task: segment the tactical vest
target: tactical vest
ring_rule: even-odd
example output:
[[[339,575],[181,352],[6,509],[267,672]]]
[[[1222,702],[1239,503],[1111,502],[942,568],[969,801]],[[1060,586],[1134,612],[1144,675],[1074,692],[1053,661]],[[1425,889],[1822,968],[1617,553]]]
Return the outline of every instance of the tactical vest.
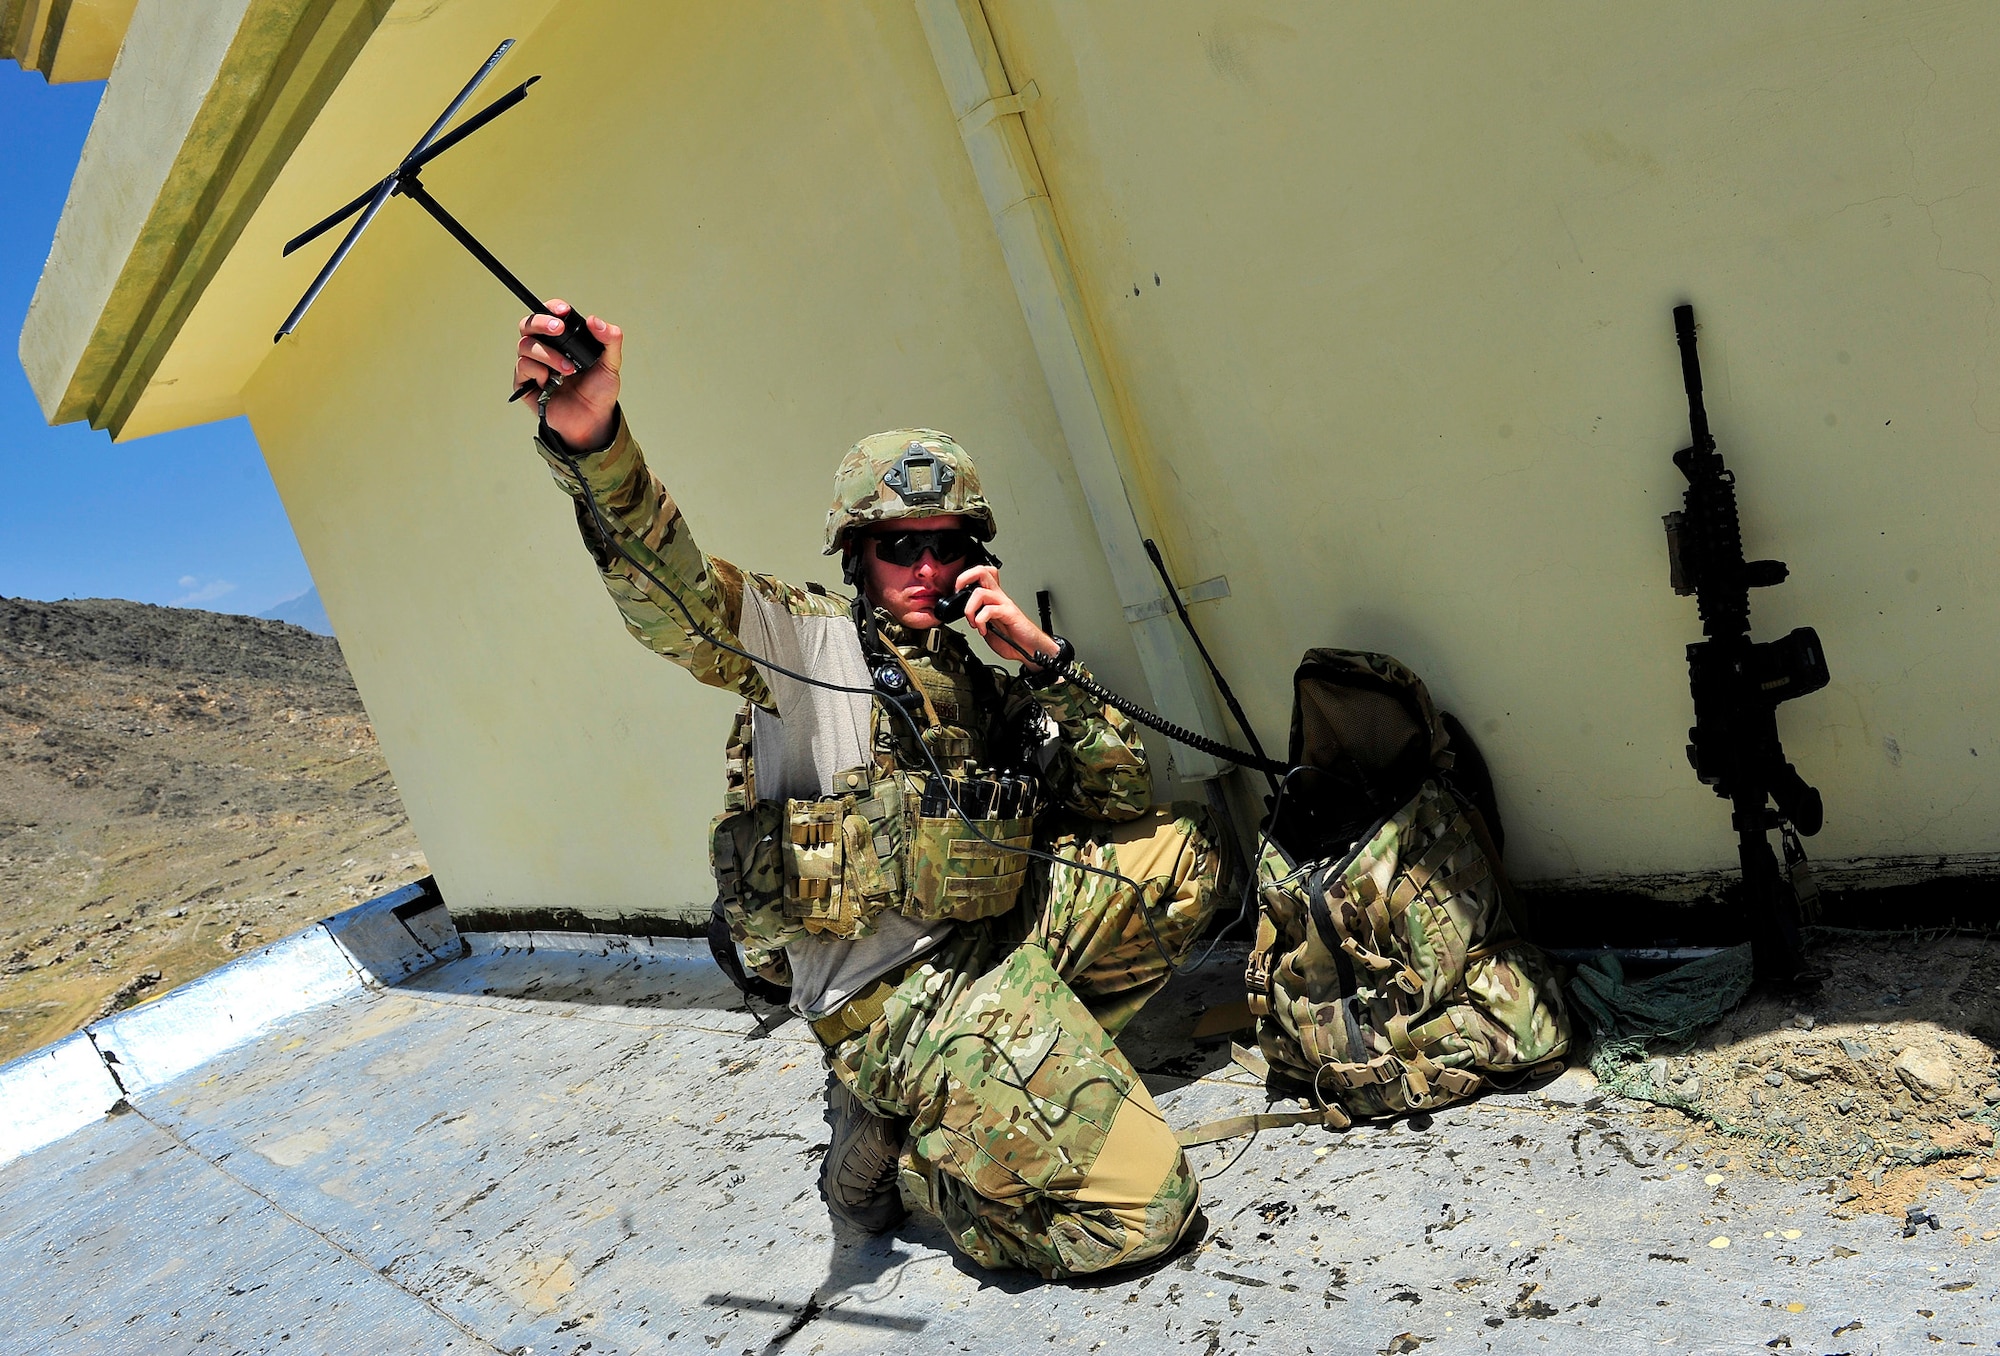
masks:
[[[995,777],[986,762],[986,732],[1001,694],[998,684],[956,633],[942,632],[927,646],[893,630],[885,637],[918,696],[908,703],[911,724],[876,703],[870,712],[872,763],[836,774],[838,794],[812,798],[760,799],[756,783],[752,706],[744,704],[726,746],[726,807],[711,828],[711,863],[731,930],[770,949],[800,931],[851,939],[866,936],[886,909],[919,923],[986,918],[1010,910],[1024,887],[1034,820],[1032,799],[1013,780]],[[976,836],[952,808],[953,802],[979,825]],[[916,748],[913,722],[930,757]],[[933,760],[944,773],[943,783],[930,769]]]

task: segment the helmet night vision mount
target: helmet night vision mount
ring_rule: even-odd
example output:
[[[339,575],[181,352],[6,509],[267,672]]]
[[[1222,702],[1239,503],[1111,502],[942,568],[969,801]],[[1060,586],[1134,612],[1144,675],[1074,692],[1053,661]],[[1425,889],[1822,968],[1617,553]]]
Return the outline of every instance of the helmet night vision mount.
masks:
[[[430,128],[390,174],[356,198],[286,243],[281,254],[287,256],[359,212],[356,220],[274,336],[274,343],[293,331],[387,200],[400,194],[421,206],[460,244],[535,313],[553,316],[543,301],[428,193],[418,177],[425,166],[525,99],[529,89],[540,77],[531,77],[446,133],[445,129],[515,43],[513,38],[503,40]],[[580,373],[594,366],[603,353],[603,345],[589,331],[582,315],[574,310],[559,318],[564,331],[541,339],[562,353]],[[537,389],[531,380],[515,389],[510,401]],[[562,373],[551,373],[550,385],[561,385]]]
[[[918,440],[908,443],[902,456],[883,476],[883,481],[908,504],[918,506],[941,503],[955,482],[956,475],[949,463]]]

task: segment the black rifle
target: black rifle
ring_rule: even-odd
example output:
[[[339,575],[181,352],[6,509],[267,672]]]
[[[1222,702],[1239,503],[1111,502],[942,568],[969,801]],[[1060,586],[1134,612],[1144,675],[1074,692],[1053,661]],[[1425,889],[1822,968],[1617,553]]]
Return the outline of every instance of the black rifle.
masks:
[[[1798,837],[1815,835],[1823,823],[1822,798],[1784,757],[1774,717],[1778,704],[1827,686],[1829,674],[1818,636],[1805,626],[1774,642],[1751,642],[1748,589],[1784,582],[1789,570],[1781,561],[1744,559],[1733,475],[1718,452],[1705,415],[1692,305],[1680,305],[1673,312],[1689,406],[1692,445],[1672,456],[1689,483],[1682,510],[1664,516],[1675,593],[1696,596],[1705,639],[1686,647],[1695,716],[1687,752],[1698,778],[1731,803],[1743,874],[1740,904],[1749,911],[1755,971],[1759,979],[1786,983],[1804,972],[1800,925],[1812,921],[1816,902]],[[1767,837],[1774,827],[1783,835],[1791,879],[1781,873]]]

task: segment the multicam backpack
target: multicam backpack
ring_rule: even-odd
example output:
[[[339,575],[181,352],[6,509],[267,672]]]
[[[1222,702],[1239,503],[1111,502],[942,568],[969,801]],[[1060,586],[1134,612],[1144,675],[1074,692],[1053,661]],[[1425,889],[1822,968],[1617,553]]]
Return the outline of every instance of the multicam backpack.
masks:
[[[1296,673],[1289,775],[1258,867],[1262,908],[1245,980],[1273,1090],[1309,1098],[1329,1123],[1436,1108],[1479,1091],[1495,1075],[1523,1074],[1563,1056],[1570,1032],[1558,985],[1542,955],[1517,937],[1509,921],[1489,778],[1463,727],[1435,710],[1422,682],[1398,661],[1378,654],[1320,648],[1307,653]]]

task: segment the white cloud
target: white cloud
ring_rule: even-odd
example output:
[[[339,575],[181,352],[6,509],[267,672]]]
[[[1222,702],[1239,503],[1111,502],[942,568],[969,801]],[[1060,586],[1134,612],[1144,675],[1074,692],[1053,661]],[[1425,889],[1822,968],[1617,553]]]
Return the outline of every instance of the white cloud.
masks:
[[[232,582],[216,579],[202,583],[192,576],[184,576],[178,581],[180,586],[191,591],[171,601],[170,605],[178,607],[196,607],[212,602],[234,591],[236,587]]]

